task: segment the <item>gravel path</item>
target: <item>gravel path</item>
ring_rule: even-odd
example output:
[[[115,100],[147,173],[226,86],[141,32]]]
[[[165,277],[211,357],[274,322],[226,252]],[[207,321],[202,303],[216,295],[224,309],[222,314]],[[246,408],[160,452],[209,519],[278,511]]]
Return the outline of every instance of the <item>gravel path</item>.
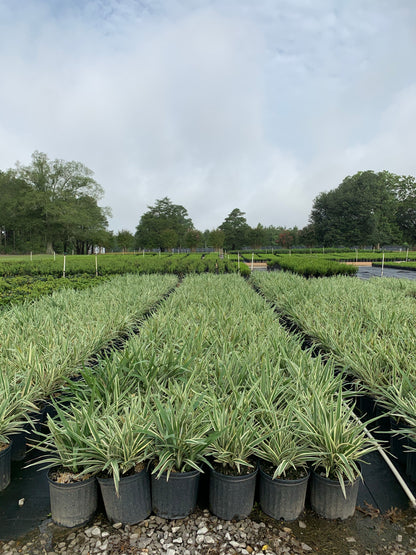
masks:
[[[58,527],[48,520],[34,533],[20,540],[0,543],[0,554],[11,555],[22,553],[34,555],[91,555],[95,554],[114,555],[146,554],[151,555],[265,555],[298,554],[373,555],[377,554],[406,555],[416,552],[415,530],[416,526],[416,516],[413,512],[395,522],[385,517],[369,518],[358,516],[343,522],[320,519],[313,515],[303,514],[301,520],[289,523],[275,521],[260,513],[251,518],[236,522],[219,520],[207,511],[198,510],[186,519],[170,521],[154,516],[134,526],[111,525],[101,514],[87,526],[71,530]]]
[[[5,543],[1,552],[5,554],[23,553],[42,554],[68,554],[78,553],[84,555],[99,553],[104,554],[130,554],[141,553],[151,555],[156,554],[177,555],[212,555],[216,554],[269,555],[280,553],[294,553],[301,554],[311,552],[311,548],[293,537],[289,528],[282,529],[278,534],[272,533],[270,527],[263,522],[253,522],[248,519],[237,522],[222,521],[210,515],[209,511],[200,511],[183,520],[169,521],[153,515],[138,525],[131,526],[111,525],[104,519],[97,519],[88,527],[71,532],[64,537],[53,539],[51,533],[54,527],[53,523],[47,524],[41,536],[20,546],[18,541]]]

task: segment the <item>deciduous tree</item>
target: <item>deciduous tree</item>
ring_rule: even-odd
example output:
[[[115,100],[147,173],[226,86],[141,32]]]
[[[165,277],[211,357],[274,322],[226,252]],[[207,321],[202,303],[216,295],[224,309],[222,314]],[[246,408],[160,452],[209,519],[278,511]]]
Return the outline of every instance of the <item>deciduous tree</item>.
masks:
[[[189,229],[185,234],[184,243],[186,247],[191,249],[191,251],[195,251],[197,247],[201,244],[202,235],[200,231],[198,230],[193,229]]]
[[[266,245],[266,231],[262,224],[258,222],[258,225],[254,228],[250,228],[248,232],[248,241],[250,246],[254,249],[260,249],[261,247]]]
[[[394,189],[392,175],[387,172],[376,173],[372,171],[363,171],[347,177],[343,181],[336,189],[318,195],[314,202],[309,222],[314,226],[317,242],[326,246],[373,246],[400,241],[401,235],[396,216],[398,206],[397,199]]]
[[[134,246],[135,239],[133,234],[127,230],[122,229],[124,230],[119,231],[115,237],[115,240],[118,247],[124,252],[128,251],[130,249]]]
[[[213,229],[209,234],[209,245],[213,247],[217,250],[222,249],[224,245],[225,237],[225,233],[220,229]]]
[[[94,180],[92,171],[79,162],[68,162],[58,159],[50,160],[46,154],[37,151],[32,154],[32,163],[26,166],[19,164],[13,169],[1,174],[0,189],[2,201],[0,211],[0,225],[4,242],[11,236],[16,250],[45,250],[50,253],[54,251],[78,249],[78,245],[82,244],[84,252],[87,244],[91,246],[97,238],[106,231],[109,209],[98,207],[98,200],[103,196],[103,188]]]
[[[416,179],[412,176],[398,176],[384,172],[387,176],[385,177],[390,180],[390,185],[398,201],[395,214],[396,224],[402,233],[404,241],[412,245],[416,245]]]

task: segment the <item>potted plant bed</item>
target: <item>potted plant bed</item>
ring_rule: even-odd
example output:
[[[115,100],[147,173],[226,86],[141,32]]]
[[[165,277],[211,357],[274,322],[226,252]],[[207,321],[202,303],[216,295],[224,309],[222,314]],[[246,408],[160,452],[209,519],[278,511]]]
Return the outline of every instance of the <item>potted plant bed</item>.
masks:
[[[33,408],[33,404],[30,402],[29,398],[14,388],[5,372],[0,372],[0,491],[6,489],[10,482],[11,478],[11,465],[13,445],[13,438],[23,433],[27,420],[27,412]]]
[[[299,517],[304,508],[310,472],[308,465],[314,458],[306,436],[302,432],[290,405],[280,411],[276,411],[275,407],[267,407],[268,410],[262,412],[260,419],[266,433],[256,450],[259,461],[259,500],[262,511],[273,518],[291,521]]]
[[[37,460],[30,462],[27,467],[41,464],[43,468],[48,468],[48,480],[52,519],[56,524],[70,528],[87,523],[93,516],[97,508],[97,484],[95,474],[88,469],[84,463],[85,459],[85,448],[88,435],[88,424],[87,409],[77,409],[76,405],[71,405],[67,412],[56,406],[57,415],[54,419],[48,416],[48,432],[36,432],[37,439],[31,446],[36,448],[42,454]]]
[[[277,520],[281,519],[289,521],[297,519],[304,509],[307,490],[310,473],[308,469],[298,469],[292,472],[288,471],[284,477],[273,477],[276,469],[267,465],[260,464],[259,481],[259,500],[262,511],[269,516]]]
[[[343,520],[354,515],[358,493],[360,476],[357,472],[356,478],[352,481],[347,481],[344,477],[342,485],[339,478],[331,478],[326,476],[326,471],[323,467],[312,471],[312,475],[310,499],[312,509],[319,515],[328,519],[339,519]]]
[[[106,407],[99,406],[92,415],[82,406],[75,409],[80,419],[84,416],[88,429],[85,434],[84,444],[80,450],[79,456],[85,472],[96,475],[103,500],[107,518],[111,523],[120,522],[124,524],[135,524],[145,519],[150,515],[151,507],[150,481],[146,462],[149,455],[148,450],[150,443],[147,433],[148,419],[140,397],[132,397],[128,403],[123,402],[120,406],[110,404]]]
[[[87,474],[80,475],[72,472],[68,469],[62,467],[50,469],[47,477],[48,479],[52,519],[55,523],[61,526],[70,528],[83,525],[90,521],[97,509],[97,484],[95,475]]]
[[[209,498],[209,509],[214,515],[225,520],[240,519],[247,518],[253,508],[258,468],[255,459],[255,450],[261,439],[261,431],[250,403],[250,393],[240,396],[230,396],[227,400],[212,396],[208,413],[213,431],[219,435],[213,440],[210,450],[213,467],[210,471]]]
[[[200,474],[200,470],[188,470],[168,473],[164,472],[158,476],[152,474],[151,479],[152,501],[152,510],[158,517],[169,519],[181,519],[190,515],[196,507]]]
[[[253,508],[257,474],[258,470],[254,463],[248,463],[239,469],[224,465],[215,465],[210,471],[209,504],[209,510],[216,516],[224,520],[239,520],[248,517]]]
[[[191,381],[187,385],[171,386],[166,389],[162,389],[151,397],[151,424],[148,434],[152,442],[152,450],[154,454],[154,459],[151,465],[152,510],[157,516],[169,519],[181,519],[192,513],[196,506],[198,494],[199,477],[205,466],[210,464],[207,458],[208,447],[217,435],[210,430],[209,422],[207,421],[203,394],[194,394],[191,389]]]
[[[360,464],[364,455],[376,449],[378,445],[366,437],[365,430],[365,424],[359,421],[354,414],[354,406],[348,404],[342,393],[342,388],[332,397],[325,398],[314,392],[311,399],[296,411],[298,419],[307,438],[314,454],[310,501],[313,510],[318,514],[329,519],[345,519],[354,514],[361,474]]]
[[[119,480],[118,489],[116,489],[113,476],[102,474],[98,475],[97,478],[104,504],[106,515],[108,519],[111,523],[120,522],[123,524],[135,524],[147,518],[151,512],[151,500],[149,475],[147,467],[143,465],[137,465],[133,470],[122,475]]]

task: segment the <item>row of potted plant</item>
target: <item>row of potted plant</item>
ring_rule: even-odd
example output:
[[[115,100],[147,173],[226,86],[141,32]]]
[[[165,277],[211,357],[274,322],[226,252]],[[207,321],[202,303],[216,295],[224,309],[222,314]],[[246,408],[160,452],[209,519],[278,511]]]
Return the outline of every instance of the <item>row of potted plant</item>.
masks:
[[[17,276],[13,277],[0,277],[0,311],[5,309],[8,306],[30,300],[31,301],[35,300],[45,295],[49,295],[58,290],[67,288],[79,290],[95,286],[106,279],[105,277],[79,276],[74,276],[64,279],[52,276]]]
[[[280,269],[296,273],[306,277],[319,277],[339,275],[355,275],[358,269],[354,266],[348,265],[329,258],[320,257],[319,255],[299,254],[276,254],[267,262],[269,269]]]
[[[306,280],[301,277],[281,272],[274,274],[252,276],[251,281],[292,321],[317,345],[323,349],[339,368],[343,369],[346,380],[359,396],[358,401],[363,414],[371,417],[378,415],[377,426],[383,425],[385,433],[392,424],[390,445],[394,455],[407,466],[407,474],[416,480],[415,458],[416,432],[416,402],[414,395],[416,384],[416,360],[414,356],[416,307],[415,299],[416,289],[413,281],[383,278],[366,281],[349,279],[340,277],[321,280]]]
[[[239,269],[237,263],[232,260],[219,258],[218,253],[211,253],[206,256],[200,253],[168,253],[141,252],[134,254],[110,254],[95,256],[73,255],[65,256],[65,263],[63,255],[41,259],[13,261],[0,261],[0,276],[53,276],[57,277],[66,276],[108,276],[116,274],[139,273],[143,274],[166,273],[174,273],[178,274],[212,272],[235,272]],[[240,271],[250,271],[240,268]]]
[[[330,518],[344,518],[353,515],[360,472],[359,463],[363,455],[374,448],[365,438],[362,425],[357,425],[341,393],[329,406],[315,394],[311,405],[288,404],[279,411],[268,405],[254,409],[255,391],[249,391],[237,399],[220,400],[212,393],[191,392],[188,381],[182,388],[174,387],[144,398],[138,396],[118,407],[92,403],[87,405],[74,399],[67,411],[58,407],[55,419],[49,418],[49,430],[35,446],[46,454],[37,462],[51,467],[50,479],[52,516],[57,523],[67,526],[79,525],[91,517],[96,507],[96,498],[85,515],[85,493],[79,501],[75,501],[73,483],[80,489],[80,482],[93,492],[97,488],[92,477],[97,476],[109,520],[113,522],[134,523],[146,518],[152,510],[158,515],[167,518],[183,518],[193,510],[196,504],[200,472],[209,472],[209,507],[214,514],[224,519],[247,517],[253,506],[256,477],[259,473],[260,507],[272,517],[292,520],[298,517],[304,507],[308,478],[313,468],[311,505],[318,513]],[[329,485],[334,493],[329,500],[323,496],[320,486]],[[71,502],[66,501],[67,482],[72,495]],[[74,509],[81,502],[82,508]]]
[[[48,458],[42,462],[54,466],[58,464],[78,478],[96,475],[104,496],[103,486],[112,483],[112,506],[118,506],[118,512],[107,511],[110,520],[131,521],[139,518],[137,514],[130,519],[119,505],[125,495],[121,484],[144,464],[150,473],[151,495],[140,514],[149,513],[150,502],[155,513],[170,518],[182,516],[193,509],[200,471],[209,473],[209,505],[213,513],[224,519],[247,516],[252,509],[256,475],[268,477],[273,487],[280,479],[307,476],[310,468],[317,470],[319,478],[334,480],[339,487],[337,505],[360,475],[358,463],[374,445],[368,442],[361,425],[351,417],[352,408],[329,364],[323,366],[319,357],[313,358],[302,350],[300,343],[282,329],[273,310],[240,276],[187,276],[181,286],[142,327],[140,335],[130,339],[122,352],[112,353],[93,368],[87,368],[82,372],[84,379],[68,385],[67,393],[70,409],[59,410],[55,420],[49,419],[50,431],[37,446]],[[296,518],[303,507],[304,499],[286,513],[265,497],[262,506],[277,518]],[[189,472],[193,479],[191,502],[186,501],[173,485]],[[129,485],[127,489],[130,505],[144,497]],[[335,516],[348,517],[355,508],[355,498],[347,511]],[[323,498],[319,494],[313,504],[318,513],[324,512],[317,503]],[[62,518],[52,512],[53,518],[63,524]]]
[[[175,285],[177,279],[172,276],[119,276],[90,290],[78,291],[69,290],[56,292],[52,296],[43,298],[33,303],[25,303],[3,312],[0,318],[0,365],[2,369],[1,378],[0,427],[0,450],[5,466],[0,488],[4,489],[10,481],[10,457],[14,460],[22,460],[26,454],[25,437],[39,420],[45,405],[53,396],[58,394],[68,378],[78,373],[80,367],[96,353],[119,335],[125,333]]]

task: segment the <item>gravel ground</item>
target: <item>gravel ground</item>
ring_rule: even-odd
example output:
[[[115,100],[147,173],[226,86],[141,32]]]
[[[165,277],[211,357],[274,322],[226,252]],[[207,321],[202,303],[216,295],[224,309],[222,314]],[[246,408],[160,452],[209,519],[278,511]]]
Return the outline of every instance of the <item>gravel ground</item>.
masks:
[[[280,522],[269,518],[255,508],[250,518],[236,522],[219,520],[206,510],[198,510],[186,519],[169,521],[153,515],[139,524],[133,526],[111,525],[103,515],[99,515],[87,526],[69,530],[56,526],[49,520],[45,521],[37,531],[19,540],[0,543],[0,553],[10,555],[20,553],[35,555],[84,555],[101,554],[105,555],[138,554],[157,555],[260,555],[301,554],[373,555],[377,554],[406,555],[416,552],[416,515],[415,511],[398,512],[383,516],[376,514],[356,512],[356,516],[346,521],[328,521],[317,517],[310,511],[305,511],[299,520],[291,523]]]

